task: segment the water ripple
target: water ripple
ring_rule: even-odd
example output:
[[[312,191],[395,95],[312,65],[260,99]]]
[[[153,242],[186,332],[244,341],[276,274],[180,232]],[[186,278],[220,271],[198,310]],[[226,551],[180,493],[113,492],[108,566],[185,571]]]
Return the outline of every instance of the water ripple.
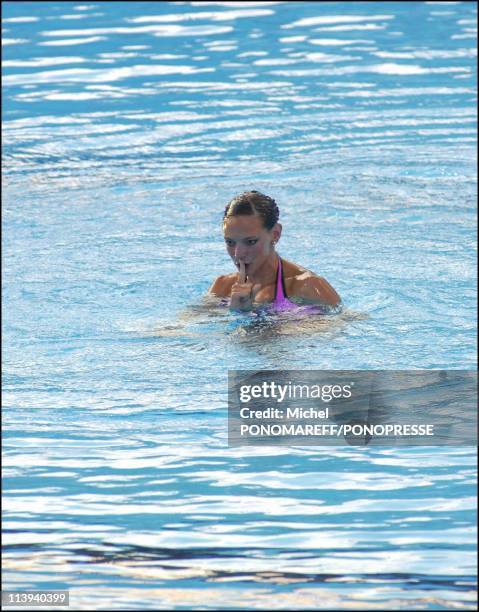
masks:
[[[427,3],[400,4],[351,3],[228,2],[71,4],[9,2],[3,8],[3,171],[5,276],[4,365],[4,581],[11,589],[68,588],[75,608],[346,609],[476,609],[476,450],[456,447],[228,447],[227,369],[475,369],[477,365],[476,250],[476,3]],[[202,299],[213,279],[231,268],[221,237],[222,210],[233,194],[248,188],[264,191],[279,201],[283,226],[280,254],[325,276],[341,293],[345,305],[340,315],[244,317]]]

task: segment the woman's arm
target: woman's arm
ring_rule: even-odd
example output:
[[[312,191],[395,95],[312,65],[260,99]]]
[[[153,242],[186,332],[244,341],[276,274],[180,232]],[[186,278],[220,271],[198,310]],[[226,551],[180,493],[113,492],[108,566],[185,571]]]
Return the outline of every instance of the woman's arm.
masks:
[[[222,275],[217,278],[213,283],[209,289],[207,294],[211,294],[217,297],[224,298],[229,297],[231,292],[231,287],[234,283],[234,279],[232,279],[232,274],[228,275]]]

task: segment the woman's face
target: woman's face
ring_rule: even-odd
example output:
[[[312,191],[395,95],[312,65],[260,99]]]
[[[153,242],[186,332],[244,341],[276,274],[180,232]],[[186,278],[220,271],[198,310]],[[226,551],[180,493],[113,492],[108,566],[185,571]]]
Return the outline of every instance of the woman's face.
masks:
[[[225,218],[223,226],[223,230],[227,251],[238,269],[240,260],[245,264],[246,275],[252,275],[259,269],[268,257],[275,250],[271,242],[279,240],[280,231],[277,224],[271,231],[264,228],[262,219],[257,215],[239,215]]]

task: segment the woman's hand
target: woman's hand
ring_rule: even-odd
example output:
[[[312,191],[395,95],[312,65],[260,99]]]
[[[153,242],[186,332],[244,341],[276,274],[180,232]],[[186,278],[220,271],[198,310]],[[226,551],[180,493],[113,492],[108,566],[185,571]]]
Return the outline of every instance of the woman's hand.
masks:
[[[230,308],[242,310],[251,310],[255,296],[260,287],[254,287],[252,283],[247,280],[244,262],[240,261],[239,280],[232,286],[231,291]]]

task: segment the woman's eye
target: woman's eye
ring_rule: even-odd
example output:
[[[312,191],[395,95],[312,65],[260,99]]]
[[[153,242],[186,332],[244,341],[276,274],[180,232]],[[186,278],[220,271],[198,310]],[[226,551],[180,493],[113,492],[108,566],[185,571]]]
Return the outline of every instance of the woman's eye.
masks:
[[[225,242],[227,245],[227,246],[231,246],[233,245],[233,241],[226,239]]]
[[[251,239],[253,240],[248,240],[248,245],[252,246],[253,245],[257,243],[257,239]]]

